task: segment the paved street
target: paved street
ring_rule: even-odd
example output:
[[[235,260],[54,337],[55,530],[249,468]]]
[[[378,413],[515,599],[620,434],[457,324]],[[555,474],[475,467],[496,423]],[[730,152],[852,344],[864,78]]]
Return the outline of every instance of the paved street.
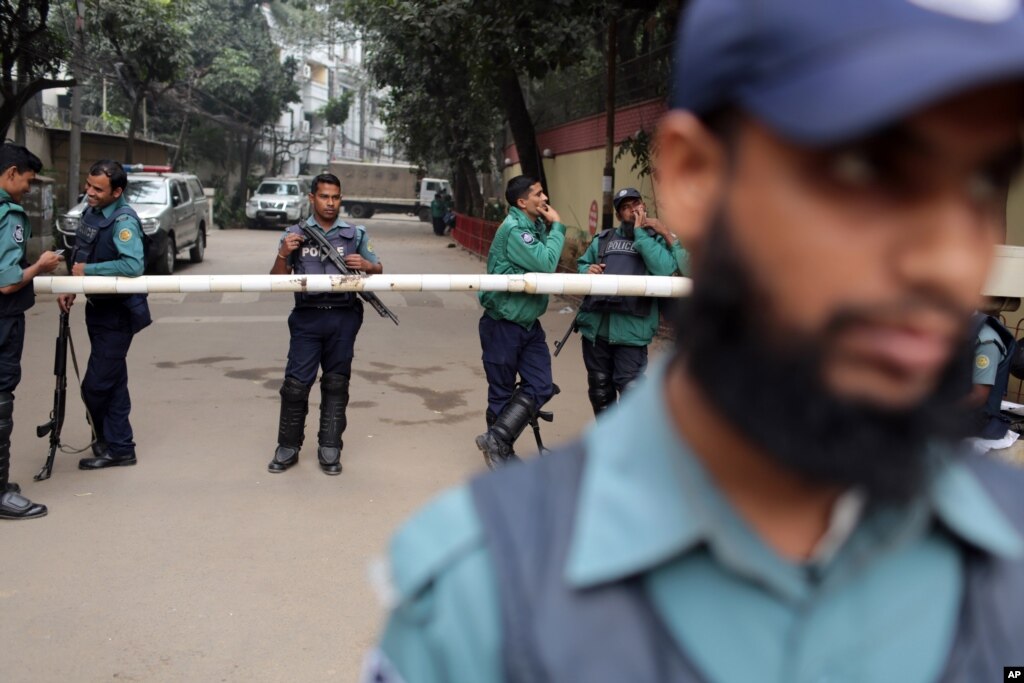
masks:
[[[312,394],[306,446],[298,466],[279,476],[265,471],[275,443],[278,399],[288,343],[286,323],[292,295],[233,293],[150,296],[155,323],[136,338],[129,359],[139,466],[90,473],[77,470],[77,455],[60,454],[51,480],[31,481],[45,457],[46,441],[35,438],[34,427],[47,419],[52,399],[52,360],[58,313],[52,296],[40,296],[29,314],[23,377],[16,401],[12,476],[32,498],[50,506],[48,518],[0,525],[6,551],[0,558],[0,666],[3,681],[282,681],[355,680],[363,654],[374,641],[383,615],[367,578],[369,565],[399,522],[436,493],[483,468],[472,437],[482,431],[485,387],[476,328],[480,309],[473,294],[395,293],[382,296],[402,321],[398,329],[368,309],[357,346],[341,477],[327,477],[318,470],[315,455],[318,388]],[[484,264],[414,219],[379,218],[366,222],[387,272],[480,272]],[[277,231],[216,231],[210,237],[206,263],[179,265],[179,274],[266,272],[274,259]],[[555,363],[555,378],[564,392],[551,403],[557,421],[544,429],[549,444],[575,435],[590,417],[578,337]],[[63,441],[83,447],[90,439],[81,403],[73,389]],[[553,299],[544,321],[549,338],[559,336],[569,321],[564,301]],[[83,371],[88,345],[80,300],[73,311],[73,333]],[[535,451],[526,433],[519,443],[523,453]]]

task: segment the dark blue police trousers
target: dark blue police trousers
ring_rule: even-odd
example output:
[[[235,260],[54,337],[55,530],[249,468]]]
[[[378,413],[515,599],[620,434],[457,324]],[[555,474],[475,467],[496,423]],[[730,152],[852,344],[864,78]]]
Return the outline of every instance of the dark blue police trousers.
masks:
[[[135,455],[135,444],[129,417],[131,406],[128,384],[127,354],[133,338],[130,313],[127,307],[119,300],[89,300],[85,307],[85,317],[91,348],[86,373],[82,383],[82,397],[93,423],[97,436],[107,442],[111,454],[120,456]]]
[[[356,302],[352,308],[324,308],[300,307],[293,310],[288,319],[290,342],[285,375],[309,386],[314,383],[319,366],[326,373],[340,374],[350,378],[356,337],[363,321],[363,310],[361,302]]]
[[[553,396],[551,356],[546,343],[545,333],[538,319],[528,331],[516,323],[505,320],[496,320],[485,313],[478,322],[484,368],[488,383],[488,409],[496,415],[500,414],[512,396],[518,377],[522,380],[524,393],[532,397],[539,408]]]
[[[648,358],[648,347],[612,344],[606,339],[597,336],[595,344],[583,337],[582,341],[583,359],[588,372],[599,372],[610,376],[617,392],[621,394],[625,388],[643,374],[647,366]]]
[[[0,392],[13,392],[20,382],[21,376],[21,359],[23,348],[25,329],[25,317],[23,313],[17,315],[0,317]]]

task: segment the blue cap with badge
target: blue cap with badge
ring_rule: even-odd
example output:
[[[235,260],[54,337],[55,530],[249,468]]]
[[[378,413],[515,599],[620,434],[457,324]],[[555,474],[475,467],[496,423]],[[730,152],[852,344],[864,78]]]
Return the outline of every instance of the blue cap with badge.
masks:
[[[731,105],[747,111],[788,139],[805,144],[826,144],[854,138],[959,92],[987,84],[1024,77],[1024,9],[1020,0],[694,0],[682,21],[676,49],[671,108],[707,114]]]

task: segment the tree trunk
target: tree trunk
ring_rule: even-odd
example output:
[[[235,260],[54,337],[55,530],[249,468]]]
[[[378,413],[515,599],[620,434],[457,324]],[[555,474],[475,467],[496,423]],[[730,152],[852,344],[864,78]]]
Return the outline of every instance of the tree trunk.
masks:
[[[514,141],[516,145],[523,174],[537,178],[547,192],[547,187],[541,155],[537,144],[535,129],[524,99],[521,85],[515,72],[506,67],[499,67],[498,85]]]
[[[456,175],[462,179],[462,183],[465,187],[464,191],[467,192],[467,210],[471,216],[482,217],[483,213],[483,198],[480,190],[475,167],[469,159],[460,159],[458,162]]]
[[[254,146],[253,141],[253,135],[251,131],[246,131],[243,147],[243,156],[241,160],[241,175],[237,195],[237,207],[243,207],[247,199],[249,169],[251,164],[252,154]]]
[[[126,149],[124,163],[134,163],[134,145],[137,126],[137,121],[142,100],[144,94],[132,100],[129,127],[126,142]],[[137,89],[136,93],[141,93]]]

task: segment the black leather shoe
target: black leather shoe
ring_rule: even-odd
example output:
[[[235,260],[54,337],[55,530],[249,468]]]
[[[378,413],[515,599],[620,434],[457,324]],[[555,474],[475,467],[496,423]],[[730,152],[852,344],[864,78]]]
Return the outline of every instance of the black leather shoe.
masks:
[[[45,505],[34,503],[19,493],[11,492],[5,492],[0,495],[0,519],[8,519],[15,520],[36,518],[44,516],[48,513]]]
[[[317,454],[321,470],[328,475],[339,475],[342,470],[340,459],[341,448],[333,447],[319,446]]]
[[[114,455],[108,451],[97,457],[89,458],[84,458],[79,461],[79,469],[86,470],[104,469],[109,467],[128,466],[136,465],[137,461],[135,454],[119,455]]]
[[[280,446],[276,449],[274,457],[268,466],[268,471],[272,473],[280,473],[285,471],[294,465],[298,462],[299,448]]]

